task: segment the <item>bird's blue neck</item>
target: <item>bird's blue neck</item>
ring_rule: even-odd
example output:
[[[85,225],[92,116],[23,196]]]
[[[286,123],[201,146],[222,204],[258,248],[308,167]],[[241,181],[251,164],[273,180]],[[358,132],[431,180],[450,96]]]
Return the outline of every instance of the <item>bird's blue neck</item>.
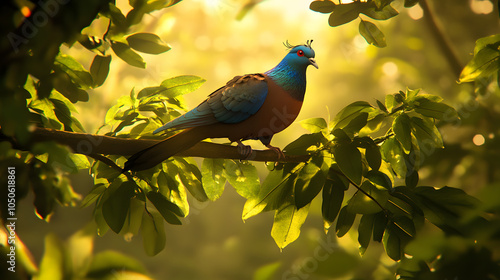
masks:
[[[306,67],[292,67],[286,60],[282,60],[278,65],[265,73],[269,77],[279,86],[287,92],[294,98],[300,101],[303,101],[306,88]]]

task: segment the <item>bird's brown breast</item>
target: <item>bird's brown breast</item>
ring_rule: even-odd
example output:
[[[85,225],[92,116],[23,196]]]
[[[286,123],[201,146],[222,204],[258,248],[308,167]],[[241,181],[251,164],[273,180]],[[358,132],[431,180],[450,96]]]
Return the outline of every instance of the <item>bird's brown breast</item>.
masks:
[[[268,93],[262,106],[256,113],[240,123],[232,124],[220,124],[208,125],[209,129],[210,138],[214,138],[227,137],[231,141],[250,139],[267,136],[271,136],[285,129],[295,120],[299,113],[303,102],[294,98],[277,85],[268,77],[266,77],[268,85]]]

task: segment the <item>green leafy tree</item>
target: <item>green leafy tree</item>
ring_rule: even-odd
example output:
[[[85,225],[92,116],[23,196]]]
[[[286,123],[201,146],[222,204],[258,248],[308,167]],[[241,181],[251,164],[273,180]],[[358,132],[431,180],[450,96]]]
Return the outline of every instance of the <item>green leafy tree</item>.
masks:
[[[104,85],[113,59],[121,59],[132,67],[145,68],[146,64],[140,53],[159,55],[172,49],[157,34],[133,31],[147,13],[170,7],[180,1],[129,1],[131,8],[125,15],[112,1],[77,2],[45,1],[38,2],[10,1],[2,4],[2,12],[8,20],[2,31],[1,51],[2,55],[0,110],[0,178],[9,178],[9,167],[15,167],[16,199],[22,199],[31,191],[34,195],[34,208],[38,217],[49,222],[57,204],[66,207],[93,207],[94,223],[73,235],[65,244],[52,234],[45,238],[45,252],[38,267],[29,257],[29,251],[19,239],[17,250],[19,257],[17,278],[53,279],[82,278],[150,279],[147,272],[137,261],[114,252],[92,253],[94,234],[103,235],[110,231],[123,236],[141,234],[145,252],[153,257],[165,249],[167,239],[164,224],[181,225],[190,212],[190,201],[215,201],[221,196],[228,182],[245,201],[241,219],[246,220],[264,212],[275,213],[270,235],[281,250],[299,238],[314,198],[320,200],[324,232],[340,238],[351,232],[357,232],[360,254],[364,255],[371,244],[382,243],[386,255],[394,261],[394,274],[403,279],[499,279],[500,273],[496,248],[499,234],[498,222],[500,205],[498,199],[498,137],[489,139],[484,154],[493,173],[480,193],[475,197],[456,187],[421,184],[421,168],[431,168],[431,176],[439,177],[439,165],[461,154],[474,152],[446,142],[439,130],[464,120],[464,112],[449,105],[438,95],[407,88],[372,102],[356,101],[346,106],[331,119],[318,117],[300,121],[301,126],[310,132],[290,142],[284,149],[285,157],[280,159],[273,151],[256,151],[251,160],[244,160],[234,146],[203,142],[149,170],[133,173],[121,173],[127,157],[159,141],[151,133],[164,123],[179,116],[188,109],[183,96],[199,88],[206,80],[191,74],[167,78],[159,84],[139,89],[134,88],[108,109],[103,123],[96,134],[86,133],[75,113],[75,103],[89,101],[89,91]],[[392,5],[401,2],[406,9],[420,4],[444,54],[452,49],[434,20],[427,1],[385,1],[368,0],[351,2],[315,1],[309,6],[312,11],[330,14],[328,24],[334,27],[359,19],[359,32],[369,44],[379,47],[387,46],[385,35],[371,20],[388,20],[400,14]],[[477,40],[472,59],[463,68],[451,51],[445,56],[454,74],[470,96],[477,98],[490,94],[498,95],[499,75],[500,35],[492,35]],[[69,174],[89,169],[94,185],[83,198],[73,189]],[[89,69],[61,49],[62,44],[71,47],[77,43],[95,54]],[[86,34],[81,31],[96,18],[105,18],[109,24],[104,34]],[[334,277],[339,270],[332,252],[317,270],[321,274]],[[280,268],[280,263],[272,263],[256,271],[254,279],[271,279]],[[3,237],[10,234],[8,226],[11,206],[2,198],[1,218],[6,226],[2,231]],[[260,2],[250,0],[236,16],[241,19]],[[268,171],[261,179],[254,163],[258,161],[267,163]],[[10,249],[4,237],[1,248],[4,258]],[[440,229],[437,233],[425,236],[430,224]],[[201,167],[192,157],[203,157]],[[488,108],[498,119],[497,109]],[[8,197],[8,189],[2,189],[3,197]],[[338,256],[350,256],[343,251]]]

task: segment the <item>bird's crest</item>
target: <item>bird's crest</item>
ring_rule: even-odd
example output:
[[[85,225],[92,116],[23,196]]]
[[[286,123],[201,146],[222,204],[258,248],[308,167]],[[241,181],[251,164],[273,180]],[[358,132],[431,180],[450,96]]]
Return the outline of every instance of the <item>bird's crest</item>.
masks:
[[[299,45],[291,45],[288,41],[287,39],[287,41],[283,43],[286,48],[288,49],[292,49],[298,46],[301,46]],[[313,41],[314,40],[307,40],[306,44],[304,44],[302,45],[308,47],[312,49],[311,45]]]

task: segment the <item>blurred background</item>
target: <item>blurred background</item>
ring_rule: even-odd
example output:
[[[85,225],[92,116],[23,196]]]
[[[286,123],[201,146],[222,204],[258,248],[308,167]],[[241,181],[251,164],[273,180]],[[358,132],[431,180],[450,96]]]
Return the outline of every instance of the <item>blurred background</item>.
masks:
[[[129,66],[119,59],[113,59],[108,78],[103,86],[91,91],[89,102],[78,102],[79,118],[87,132],[95,132],[103,124],[106,111],[122,96],[135,89],[158,85],[166,78],[186,74],[199,76],[207,80],[201,88],[185,97],[190,108],[204,100],[206,96],[236,75],[263,72],[275,66],[287,52],[282,43],[301,44],[312,38],[319,69],[309,67],[307,75],[307,94],[298,121],[313,117],[331,118],[341,109],[354,101],[363,100],[372,103],[400,90],[421,88],[425,91],[439,96],[463,113],[461,124],[443,126],[442,132],[447,145],[469,151],[455,157],[453,163],[440,161],[441,154],[435,153],[421,172],[421,184],[447,185],[462,188],[472,195],[491,181],[491,172],[498,171],[495,159],[487,156],[486,142],[495,140],[499,133],[500,107],[497,89],[482,97],[474,96],[471,85],[457,84],[458,77],[452,70],[425,23],[420,5],[405,9],[399,0],[392,5],[401,15],[377,24],[386,36],[388,47],[381,49],[367,44],[358,31],[358,20],[332,29],[328,24],[328,15],[309,10],[310,0],[265,0],[257,4],[240,20],[235,19],[248,0],[186,0],[168,9],[147,15],[134,31],[156,33],[173,48],[160,56],[143,55],[148,66],[144,70]],[[111,232],[96,238],[95,251],[118,250],[140,260],[156,279],[251,279],[255,271],[266,265],[279,263],[278,279],[393,279],[394,262],[385,255],[381,245],[372,242],[363,258],[358,253],[357,235],[355,231],[337,240],[334,234],[324,235],[320,199],[314,201],[300,238],[280,252],[271,237],[272,213],[257,215],[243,223],[241,217],[244,201],[228,184],[219,201],[202,203],[191,200],[191,212],[182,226],[166,225],[167,242],[166,249],[155,257],[148,257],[144,252],[140,236],[126,240]],[[476,39],[499,32],[498,7],[488,0],[440,0],[429,4],[463,67],[470,60]],[[58,208],[49,225],[33,214],[32,198],[21,200],[17,232],[29,247],[38,263],[43,253],[43,240],[46,233],[53,232],[64,239],[92,220],[92,208]],[[282,147],[306,132],[297,122],[273,138],[273,145]],[[71,49],[66,47],[63,52],[70,54],[88,68],[94,55],[76,43]],[[72,176],[74,190],[85,196],[94,184],[87,173]],[[88,29],[88,34],[104,34],[107,21],[96,19]],[[328,245],[336,253],[319,262],[314,253]],[[124,14],[129,10],[128,1],[120,0],[117,4]],[[256,163],[257,167],[265,173],[264,163]],[[254,148],[264,148],[259,142],[252,142]],[[297,278],[286,278],[292,270]]]

